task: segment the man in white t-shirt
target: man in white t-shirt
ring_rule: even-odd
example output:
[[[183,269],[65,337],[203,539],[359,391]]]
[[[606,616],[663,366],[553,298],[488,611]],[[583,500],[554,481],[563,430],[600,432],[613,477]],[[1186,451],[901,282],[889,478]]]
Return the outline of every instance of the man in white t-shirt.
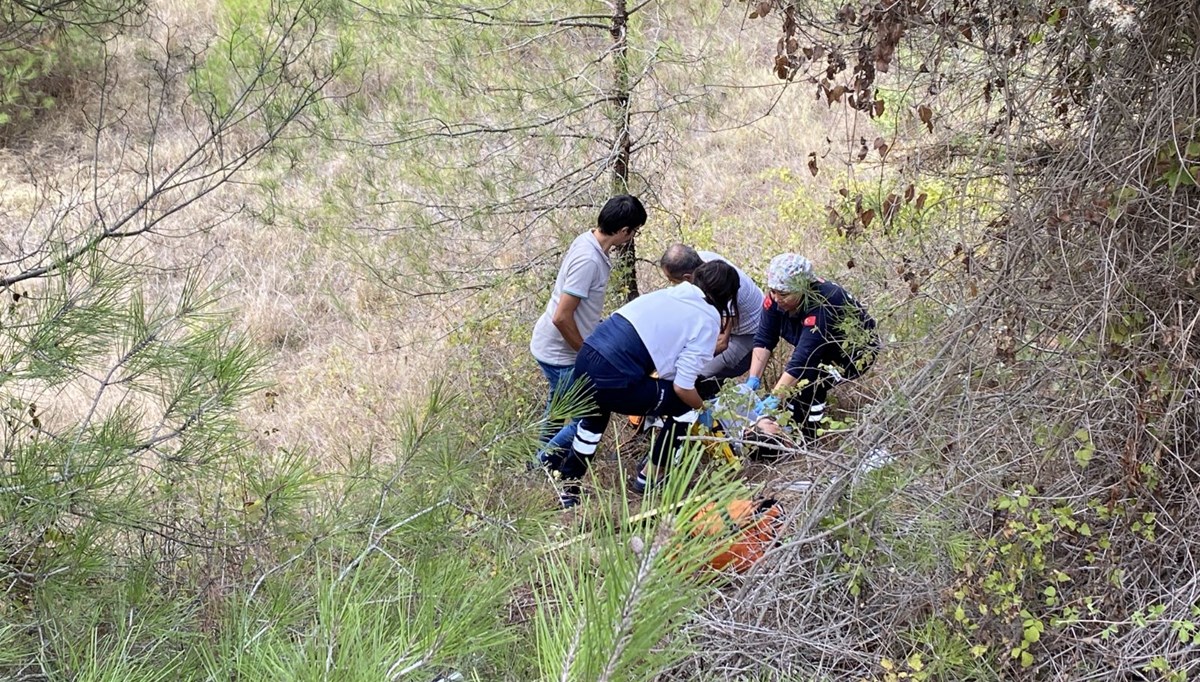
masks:
[[[759,286],[744,272],[735,266],[740,281],[735,315],[725,321],[711,359],[700,371],[701,379],[717,381],[742,375],[749,369],[755,334],[757,330],[765,296]],[[726,259],[712,251],[698,251],[683,243],[676,243],[669,246],[660,259],[659,265],[667,279],[673,284],[691,280],[696,269],[704,263],[720,260],[733,265]]]
[[[629,242],[646,222],[647,214],[641,202],[635,196],[619,195],[609,199],[600,211],[595,228],[578,236],[572,243],[564,257],[545,309],[535,325],[529,348],[550,385],[550,394],[546,406],[546,419],[550,417],[550,406],[555,397],[570,387],[577,354],[584,341],[600,323],[609,276],[612,268],[609,253],[613,248]],[[566,428],[558,432],[548,424],[541,437],[546,452],[570,448],[575,432],[574,428]]]

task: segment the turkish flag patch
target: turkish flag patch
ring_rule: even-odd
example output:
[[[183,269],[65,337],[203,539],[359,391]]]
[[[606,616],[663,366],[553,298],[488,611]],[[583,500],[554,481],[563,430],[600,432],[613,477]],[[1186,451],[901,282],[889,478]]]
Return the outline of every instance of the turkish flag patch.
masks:
[[[816,318],[814,314],[806,317],[803,321],[803,325],[808,327],[815,326],[816,322]]]
[[[769,310],[771,307],[773,299],[769,296],[765,296],[763,302],[763,308]]]

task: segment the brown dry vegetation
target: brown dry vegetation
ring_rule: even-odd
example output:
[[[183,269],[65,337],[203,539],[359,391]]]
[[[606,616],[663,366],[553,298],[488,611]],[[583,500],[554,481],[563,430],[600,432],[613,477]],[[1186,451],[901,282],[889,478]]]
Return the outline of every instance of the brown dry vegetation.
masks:
[[[369,170],[374,184],[390,188],[394,196],[405,196],[403,172],[356,149],[308,147],[299,172],[283,174],[274,190],[275,200],[300,219],[292,223],[264,220],[262,192],[250,175],[171,220],[158,236],[115,255],[160,268],[147,294],[169,297],[181,283],[171,274],[199,264],[206,280],[222,287],[221,307],[234,313],[237,327],[269,353],[269,385],[242,413],[260,448],[297,447],[334,457],[388,439],[392,423],[418,400],[427,382],[454,370],[457,347],[447,334],[479,310],[471,292],[412,297],[400,281],[377,281],[358,261],[372,258],[374,235],[406,229],[381,214],[369,222],[344,215],[361,234],[349,248],[323,229],[320,212],[329,195]],[[828,126],[847,116],[771,79],[762,54],[715,76],[731,92],[718,94],[713,114],[696,113],[674,123],[668,141],[635,158],[635,171],[645,175],[653,213],[641,245],[646,258],[653,258],[669,241],[698,236],[751,272],[759,273],[770,255],[784,248],[801,246],[821,263],[820,227],[794,224],[777,215],[778,194],[821,186],[802,166],[807,150],[824,145]],[[81,111],[53,112],[19,144],[5,150],[6,245],[12,253],[21,234],[29,239],[41,233],[37,183],[83,194],[94,163],[112,193],[140,179],[141,165],[120,172],[121,158],[144,154],[136,141],[150,136],[146,128],[123,126],[101,132],[94,153],[76,155],[79,131],[87,129]],[[456,239],[453,226],[439,235],[446,251],[429,254],[446,271],[457,258],[502,269],[534,260],[538,274],[515,301],[488,301],[487,305],[515,306],[517,330],[532,324],[554,267],[556,245],[586,227],[592,208],[571,212],[580,222],[555,218],[497,250],[467,233]],[[209,39],[215,4],[160,3],[162,25],[155,24],[149,46],[168,24],[174,40],[197,45]],[[514,397],[531,407],[541,385],[520,338],[508,334],[487,344],[491,372],[508,363],[529,389]],[[744,59],[760,42],[743,33],[727,19],[693,29],[718,63]],[[154,150],[161,168],[189,150],[185,124],[175,111],[160,125]],[[142,84],[131,78],[105,94],[118,107],[133,106],[144,93]],[[662,286],[656,269],[642,266],[644,286]],[[56,400],[47,410],[78,410],[78,401]],[[791,168],[794,180],[782,182],[768,174],[780,168]],[[381,69],[368,73],[371,91],[382,92],[387,84],[371,80]],[[138,65],[118,60],[115,67],[136,74]],[[513,224],[499,220],[493,237],[500,237]],[[138,40],[117,47],[132,54]],[[451,376],[452,383],[472,378]]]
[[[713,591],[685,626],[698,655],[671,670],[676,678],[819,679],[1007,679],[1182,679],[1195,668],[1195,446],[1197,435],[1197,181],[1166,181],[1167,174],[1198,167],[1195,48],[1200,18],[1188,2],[1031,4],[994,0],[960,17],[960,4],[916,1],[846,10],[804,3],[647,4],[629,33],[634,71],[632,187],[652,212],[639,242],[641,290],[663,285],[652,260],[676,239],[720,252],[756,276],[776,252],[798,249],[861,296],[882,325],[889,349],[862,384],[835,394],[851,427],[802,460],[744,472],[767,493],[799,478],[818,482],[808,493],[789,493],[790,524],[781,544],[750,576]],[[237,412],[251,456],[269,470],[281,453],[301,452],[316,471],[349,471],[356,456],[384,463],[410,454],[413,416],[441,383],[464,398],[437,422],[456,424],[446,478],[462,458],[477,458],[500,484],[463,501],[464,537],[514,511],[550,502],[554,489],[539,477],[517,474],[524,453],[495,443],[532,432],[544,386],[525,346],[565,243],[589,226],[609,190],[609,119],[593,102],[609,85],[606,31],[497,28],[363,12],[355,63],[328,83],[328,105],[215,191],[133,239],[111,242],[104,259],[137,265],[150,304],[178,298],[189,272],[220,291],[219,307],[266,357],[262,384]],[[127,211],[151,179],[186,158],[206,125],[180,73],[212,45],[234,3],[153,1],[145,24],[110,41],[109,70],[82,74],[67,99],[0,148],[0,279],[35,264],[49,242],[83,234],[97,215]],[[8,382],[5,394],[49,431],[127,400],[86,374],[51,391],[36,382]],[[253,562],[267,575],[298,557],[257,537],[203,561],[203,610],[216,612]],[[591,500],[620,518],[622,466],[602,458]],[[901,462],[880,476],[854,477],[854,466],[879,445]],[[259,133],[251,125],[228,134],[223,152],[252,149]],[[883,116],[846,107],[848,93],[887,101]],[[644,447],[614,427],[625,468]],[[850,55],[850,71],[821,78],[834,55]],[[773,50],[777,17],[800,17]],[[982,47],[984,34],[1012,41],[1012,50]],[[154,420],[152,400],[133,396],[141,418]],[[491,420],[507,422],[501,433],[468,431]],[[263,499],[218,501],[242,513]],[[12,288],[23,295],[50,285],[35,279]],[[154,199],[145,216],[168,206],[179,193]],[[853,80],[881,60],[894,70]],[[442,482],[421,472],[409,484],[434,487]],[[331,492],[311,508],[340,504]]]

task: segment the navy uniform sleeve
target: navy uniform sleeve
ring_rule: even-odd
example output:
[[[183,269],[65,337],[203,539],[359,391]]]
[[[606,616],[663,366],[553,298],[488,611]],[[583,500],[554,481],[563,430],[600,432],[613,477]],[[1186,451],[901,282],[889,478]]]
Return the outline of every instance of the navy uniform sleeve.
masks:
[[[764,348],[772,352],[779,342],[783,318],[783,314],[770,296],[765,296],[763,304],[763,309],[760,316],[758,328],[755,333],[753,347],[758,348]]]
[[[800,334],[794,345],[794,350],[785,369],[786,373],[797,378],[804,378],[806,371],[816,370],[816,354],[826,342],[833,337],[829,328],[833,323],[833,317],[830,313],[828,306],[823,305],[807,312],[802,321]]]

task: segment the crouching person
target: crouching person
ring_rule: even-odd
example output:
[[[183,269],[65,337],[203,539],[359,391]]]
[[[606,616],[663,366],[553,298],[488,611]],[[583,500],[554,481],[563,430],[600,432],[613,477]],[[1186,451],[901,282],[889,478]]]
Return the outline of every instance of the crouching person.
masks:
[[[718,390],[723,380],[744,375],[750,367],[752,349],[763,306],[764,294],[755,282],[735,265],[740,281],[735,313],[726,320],[720,333],[714,355],[701,371],[702,383],[709,386],[708,390]],[[708,251],[698,251],[682,243],[676,243],[669,246],[660,259],[659,264],[664,275],[672,285],[691,280],[695,270],[704,263],[718,260],[730,262],[718,254]]]
[[[683,435],[674,429],[675,418],[704,409],[703,400],[695,385],[700,371],[712,357],[723,319],[735,314],[739,278],[736,269],[722,261],[713,261],[697,268],[691,282],[648,293],[621,307],[586,339],[577,356],[574,373],[595,405],[591,413],[580,419],[570,451],[552,454],[546,461],[548,468],[559,473],[562,482],[560,500],[564,509],[579,503],[579,480],[586,474],[613,412],[667,417],[663,435],[676,439]]]
[[[800,254],[786,253],[772,258],[768,270],[768,296],[765,301],[754,343],[749,377],[743,386],[753,390],[758,389],[767,363],[781,338],[793,344],[793,350],[781,376],[768,397],[756,408],[761,412],[778,408],[782,398],[805,439],[814,439],[825,414],[827,393],[834,384],[856,378],[872,365],[880,347],[875,321],[852,295],[839,285],[815,276],[811,262]]]

